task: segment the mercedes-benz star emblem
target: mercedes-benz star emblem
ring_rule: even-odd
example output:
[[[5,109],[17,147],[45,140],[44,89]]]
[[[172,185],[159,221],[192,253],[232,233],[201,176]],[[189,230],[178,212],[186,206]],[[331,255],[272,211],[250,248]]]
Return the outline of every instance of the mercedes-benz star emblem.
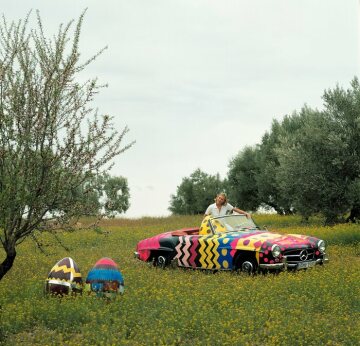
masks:
[[[301,261],[306,261],[308,257],[308,252],[307,250],[303,250],[300,252],[300,256],[299,256]]]

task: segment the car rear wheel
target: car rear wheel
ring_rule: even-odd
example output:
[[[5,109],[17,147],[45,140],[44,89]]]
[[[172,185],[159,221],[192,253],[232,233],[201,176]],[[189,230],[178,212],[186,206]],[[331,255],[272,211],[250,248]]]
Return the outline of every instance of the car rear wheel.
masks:
[[[161,268],[165,268],[167,263],[165,262],[167,262],[165,257],[160,255],[160,256],[157,257],[156,262],[156,266]]]
[[[163,254],[158,254],[153,257],[153,265],[156,267],[164,269],[169,263],[168,257]]]

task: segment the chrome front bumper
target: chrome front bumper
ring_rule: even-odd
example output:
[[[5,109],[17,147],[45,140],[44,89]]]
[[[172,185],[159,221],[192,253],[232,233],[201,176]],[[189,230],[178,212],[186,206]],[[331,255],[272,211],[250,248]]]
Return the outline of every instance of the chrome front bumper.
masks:
[[[136,250],[134,253],[134,257],[138,259],[139,259],[139,254]]]
[[[282,258],[282,262],[271,264],[261,264],[258,266],[262,269],[275,270],[300,269],[304,269],[312,267],[316,265],[319,265],[324,264],[329,262],[329,260],[326,254],[325,253],[324,258],[315,260],[315,261],[302,262],[294,263],[288,263],[286,255]]]

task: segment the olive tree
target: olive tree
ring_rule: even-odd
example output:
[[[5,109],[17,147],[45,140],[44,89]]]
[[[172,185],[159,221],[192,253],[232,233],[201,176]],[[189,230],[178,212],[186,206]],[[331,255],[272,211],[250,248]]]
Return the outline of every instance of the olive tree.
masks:
[[[338,170],[342,180],[344,195],[340,196],[346,201],[345,205],[350,212],[348,219],[350,221],[360,220],[360,85],[359,80],[356,76],[350,83],[350,88],[346,89],[339,86],[325,91],[323,96],[325,109],[328,121],[334,124],[336,134],[339,139],[339,148],[335,149],[339,156],[334,157],[333,164]]]
[[[305,105],[300,112],[294,112],[290,115],[286,115],[281,121],[273,120],[270,131],[263,136],[259,146],[258,159],[259,173],[256,178],[258,189],[258,195],[260,200],[265,204],[275,209],[278,214],[282,215],[295,213],[296,209],[293,202],[293,195],[287,190],[282,188],[282,181],[279,177],[282,173],[282,168],[280,163],[280,159],[283,154],[279,149],[282,145],[296,137],[296,133],[304,126],[306,115],[309,108]],[[286,144],[284,148],[286,154]]]
[[[116,215],[126,211],[130,205],[129,200],[130,196],[130,192],[126,178],[119,176],[111,176],[106,173],[100,177],[100,196],[101,206],[108,217],[113,217]]]
[[[329,136],[330,126],[323,113],[306,108],[301,111],[304,121],[302,126],[292,133],[292,136],[282,137],[282,143],[278,148],[280,167],[276,176],[278,185],[283,194],[287,193],[290,197],[292,206],[306,219],[313,214],[321,212],[330,216],[330,210],[325,210],[331,206],[331,213],[339,213],[338,206],[343,205],[342,201],[336,202],[336,198],[339,196],[338,183],[342,178],[335,169],[331,167],[334,156],[338,157],[334,150],[339,147],[339,139],[333,131],[333,136]]]
[[[352,211],[352,217],[356,218],[355,210],[359,202],[359,146],[354,137],[358,138],[358,130],[353,130],[357,123],[350,124],[346,118],[350,118],[348,111],[329,113],[329,103],[325,98],[325,110],[320,112],[309,108],[302,109],[303,125],[289,137],[282,138],[282,142],[278,149],[280,168],[276,177],[281,190],[291,196],[291,201],[296,210],[306,218],[315,213],[320,213],[324,215],[327,224],[341,221],[348,212]],[[339,105],[346,101],[344,99]]]
[[[103,49],[86,61],[80,61],[79,41],[84,12],[76,22],[72,21],[65,25],[60,25],[56,34],[51,39],[45,36],[41,18],[37,11],[37,23],[30,29],[31,12],[24,20],[9,23],[3,15],[0,25],[0,240],[5,253],[4,259],[0,265],[0,279],[7,273],[14,263],[17,245],[37,230],[42,231],[61,227],[80,215],[84,215],[90,206],[76,192],[91,175],[98,174],[109,169],[113,158],[129,148],[132,144],[120,145],[128,130],[126,126],[120,132],[114,128],[112,116],[99,114],[91,105],[94,97],[101,87],[96,78],[85,80],[80,73],[103,51]]]
[[[183,178],[181,183],[177,188],[176,194],[171,196],[170,205],[169,209],[173,214],[186,215],[203,214],[208,206],[208,205],[213,203],[216,195],[224,190],[224,183],[220,178],[219,174],[213,175],[208,174],[198,169],[197,169],[188,177]]]
[[[229,198],[233,204],[238,206],[246,210],[252,210],[254,211],[262,204],[258,197],[258,191],[256,178],[259,174],[259,168],[257,160],[258,152],[259,151],[257,147],[253,147],[247,146],[242,150],[233,158],[230,160],[227,181],[229,194]]]
[[[83,184],[73,191],[73,198],[76,198],[83,208],[83,216],[96,216],[100,215],[110,218],[114,217],[119,214],[126,212],[130,206],[129,199],[130,201],[130,191],[126,177],[118,176],[112,176],[107,173],[90,175],[83,183]],[[53,210],[57,210],[56,205]]]

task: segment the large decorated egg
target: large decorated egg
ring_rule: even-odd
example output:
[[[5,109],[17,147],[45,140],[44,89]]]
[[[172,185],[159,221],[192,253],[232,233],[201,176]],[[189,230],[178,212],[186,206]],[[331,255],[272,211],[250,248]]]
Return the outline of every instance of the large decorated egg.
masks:
[[[48,275],[46,280],[45,289],[46,293],[61,295],[80,292],[82,291],[82,276],[78,266],[72,258],[66,257],[57,262],[53,267]]]
[[[86,284],[89,285],[92,292],[96,292],[96,295],[100,297],[115,298],[118,293],[123,294],[124,290],[124,280],[122,275],[116,263],[112,259],[108,258],[101,258],[94,266],[90,271],[86,279]]]

